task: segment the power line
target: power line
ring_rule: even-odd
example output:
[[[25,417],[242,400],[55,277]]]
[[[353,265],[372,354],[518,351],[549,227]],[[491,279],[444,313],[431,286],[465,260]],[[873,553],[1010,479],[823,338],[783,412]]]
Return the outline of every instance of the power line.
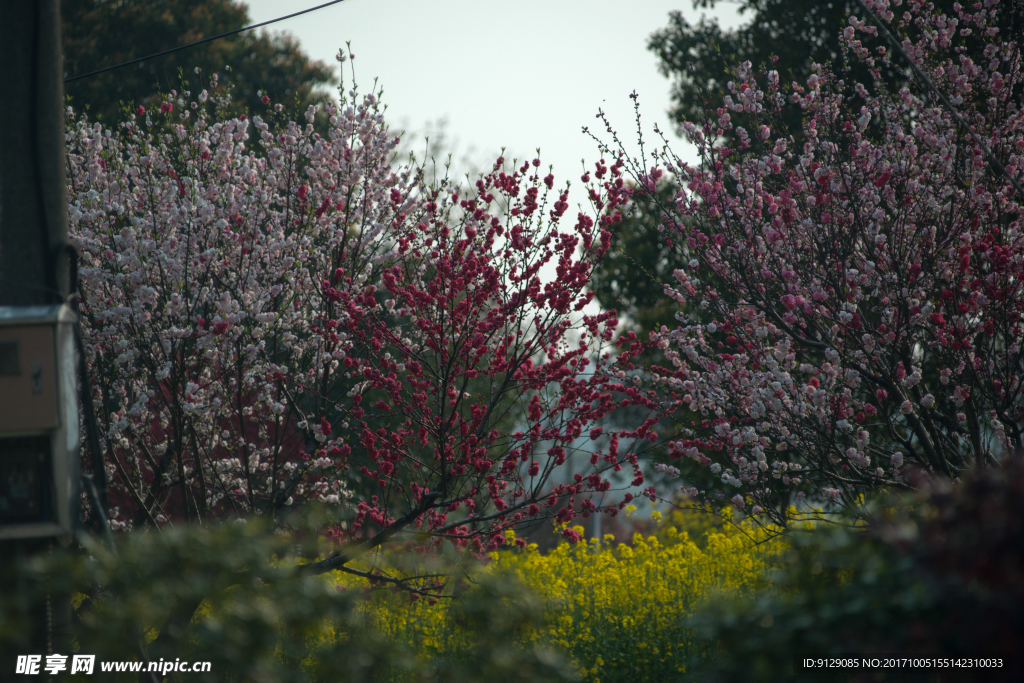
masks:
[[[64,83],[67,83],[124,67],[158,57],[180,51],[229,36],[285,20],[343,2],[345,0],[333,0],[323,4],[304,10],[274,19],[230,31],[224,33],[160,52],[76,76],[64,79]]]

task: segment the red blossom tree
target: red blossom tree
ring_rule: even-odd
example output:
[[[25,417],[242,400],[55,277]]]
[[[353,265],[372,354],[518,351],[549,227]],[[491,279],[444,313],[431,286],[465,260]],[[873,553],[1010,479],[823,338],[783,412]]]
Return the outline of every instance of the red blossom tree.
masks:
[[[458,187],[446,179],[427,182],[423,166],[392,166],[395,139],[387,133],[377,96],[349,91],[339,106],[310,107],[304,124],[288,120],[264,97],[265,116],[226,118],[220,114],[229,103],[213,82],[201,93],[172,93],[156,112],[139,111],[114,131],[74,118],[68,131],[70,234],[80,253],[84,334],[115,503],[113,522],[117,528],[259,514],[281,516],[310,499],[339,508],[344,521],[330,531],[342,549],[310,566],[315,572],[339,569],[432,594],[442,589],[438,569],[386,567],[377,551],[397,544],[426,551],[449,545],[474,554],[502,546],[508,529],[549,519],[566,524],[579,515],[618,511],[631,497],[611,494],[613,473],[626,469],[619,490],[645,483],[631,445],[651,438],[659,405],[648,392],[624,383],[610,348],[616,313],[586,314],[588,278],[606,250],[621,206],[629,200],[620,165],[599,163],[588,184],[590,212],[569,213],[568,187],[556,191],[552,174],[542,176],[539,159],[507,168],[503,158],[471,188]],[[605,435],[603,419],[621,406],[640,406],[653,414],[637,426]],[[590,456],[573,471],[560,475],[574,449]],[[319,136],[312,124],[320,114],[329,118],[329,136]]]
[[[692,260],[664,290],[683,306],[679,327],[651,335],[670,361],[669,367],[651,367],[648,379],[675,406],[684,431],[669,445],[672,456],[692,459],[715,475],[704,489],[683,485],[686,492],[706,504],[726,499],[759,518],[785,526],[802,500],[853,512],[862,494],[884,487],[908,487],[907,468],[955,479],[965,468],[995,466],[1024,441],[1022,338],[1024,243],[1021,207],[1024,160],[1024,85],[1019,38],[1023,19],[1019,3],[985,1],[945,16],[926,2],[865,2],[871,14],[851,17],[842,35],[846,59],[867,68],[873,82],[843,82],[852,71],[818,65],[806,83],[780,84],[776,71],[741,65],[728,85],[723,107],[683,126],[701,161],[693,166],[664,149],[650,171],[640,160],[629,164],[638,185],[654,195],[664,168],[682,188],[664,212],[663,226]],[[804,111],[800,134],[786,132],[780,116],[787,101]],[[884,78],[892,70],[905,72],[906,80],[895,87]]]

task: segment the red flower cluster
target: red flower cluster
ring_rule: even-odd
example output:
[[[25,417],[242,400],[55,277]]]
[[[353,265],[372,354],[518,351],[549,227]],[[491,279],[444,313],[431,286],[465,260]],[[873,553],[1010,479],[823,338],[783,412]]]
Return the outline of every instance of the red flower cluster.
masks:
[[[644,481],[635,452],[619,445],[655,438],[653,417],[637,429],[605,431],[601,425],[622,406],[639,406],[646,417],[661,410],[651,394],[622,384],[610,344],[618,321],[614,311],[592,313],[587,282],[610,244],[610,232],[630,194],[619,164],[596,164],[596,181],[587,184],[592,210],[565,224],[569,189],[554,190],[554,176],[539,177],[539,162],[509,165],[502,157],[472,188],[426,182],[423,168],[390,166],[397,139],[388,135],[375,94],[307,114],[305,123],[260,118],[216,119],[226,101],[215,93],[179,94],[188,117],[128,121],[115,131],[78,119],[69,125],[70,233],[81,254],[85,340],[114,487],[117,528],[226,515],[276,514],[307,499],[342,507],[349,519],[329,532],[349,548],[316,566],[357,572],[351,561],[384,544],[405,543],[425,551],[449,542],[468,552],[487,552],[501,545],[509,528],[547,518],[566,524],[581,515],[618,512],[620,505],[608,491]],[[312,123],[325,114],[331,135],[321,138]],[[566,457],[586,442],[592,458]],[[394,580],[411,587],[417,572]]]

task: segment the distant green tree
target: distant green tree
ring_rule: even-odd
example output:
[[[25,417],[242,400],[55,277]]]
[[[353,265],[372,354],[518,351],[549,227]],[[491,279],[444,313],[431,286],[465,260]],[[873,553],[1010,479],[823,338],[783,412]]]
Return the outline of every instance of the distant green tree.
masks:
[[[626,318],[626,329],[637,332],[645,340],[644,334],[663,325],[674,327],[676,323],[675,315],[679,304],[663,295],[663,284],[671,280],[673,270],[683,267],[685,255],[682,250],[685,245],[671,243],[657,228],[661,223],[661,212],[657,203],[664,205],[672,202],[675,188],[667,186],[660,190],[657,199],[649,195],[637,193],[631,210],[614,232],[604,268],[596,271],[591,280],[591,286],[599,302],[607,309],[615,309]]]
[[[668,26],[652,34],[647,47],[659,57],[661,73],[672,80],[672,108],[669,113],[676,125],[686,120],[699,121],[704,117],[707,104],[717,106],[722,98],[721,90],[732,77],[731,72],[739,62],[750,61],[755,67],[770,63],[778,56],[777,68],[783,83],[795,80],[802,82],[811,74],[810,64],[835,62],[840,57],[839,36],[850,14],[862,13],[856,0],[739,0],[739,12],[743,15],[753,14],[752,19],[736,30],[723,30],[716,19],[703,18],[695,25],[690,24],[679,10],[670,12]],[[694,8],[713,8],[718,0],[693,0]]]
[[[309,104],[326,101],[328,94],[317,89],[337,81],[330,65],[310,59],[300,48],[297,40],[287,35],[251,31],[220,39],[194,48],[64,84],[75,109],[88,107],[91,118],[110,122],[119,116],[122,103],[150,106],[161,94],[180,87],[182,77],[200,85],[193,72],[198,66],[205,74],[221,73],[234,87],[233,106],[240,111],[260,107],[258,91],[263,90],[275,101],[303,109]],[[243,27],[250,23],[247,6],[234,0],[61,0],[65,79]],[[223,73],[230,66],[230,74]]]

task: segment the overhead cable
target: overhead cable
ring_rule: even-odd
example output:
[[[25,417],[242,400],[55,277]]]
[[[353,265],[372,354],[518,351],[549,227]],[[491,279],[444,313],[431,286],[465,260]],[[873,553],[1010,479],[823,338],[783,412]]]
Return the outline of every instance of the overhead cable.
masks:
[[[274,19],[237,29],[187,44],[107,67],[83,74],[64,79],[64,83],[75,81],[110,71],[158,57],[184,50],[229,36],[282,21],[291,18],[318,10],[345,1],[343,0],[333,0],[320,5]]]

